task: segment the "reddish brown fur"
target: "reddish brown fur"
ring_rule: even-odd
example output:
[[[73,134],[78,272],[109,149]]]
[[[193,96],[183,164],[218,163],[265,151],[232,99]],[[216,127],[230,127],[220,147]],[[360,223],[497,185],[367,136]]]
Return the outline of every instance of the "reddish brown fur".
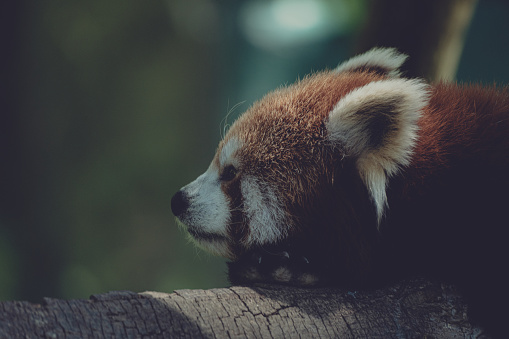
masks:
[[[242,167],[238,170],[243,174],[259,177],[273,187],[277,187],[290,220],[294,223],[293,233],[303,241],[313,243],[310,247],[322,247],[330,259],[341,258],[342,271],[355,281],[371,274],[378,251],[378,237],[372,203],[356,170],[355,159],[346,158],[340,147],[334,146],[327,141],[324,123],[329,113],[341,98],[354,89],[373,81],[385,79],[383,75],[364,72],[343,73],[323,72],[306,78],[289,87],[274,91],[255,104],[232,127],[229,136],[239,136],[245,145],[239,150]],[[428,221],[438,223],[441,216],[428,211],[429,199],[442,194],[435,178],[451,168],[464,171],[462,176],[489,176],[495,166],[501,174],[508,169],[509,140],[504,133],[509,133],[508,119],[509,103],[507,90],[502,91],[449,84],[439,84],[432,88],[430,101],[419,123],[420,132],[411,165],[389,181],[389,206],[388,217],[381,227],[382,231],[405,234],[416,228],[425,229],[430,227],[416,221],[424,212],[434,216]],[[237,182],[225,184],[230,196],[241,197]],[[484,173],[479,170],[475,162],[483,162]],[[246,237],[247,228],[236,231]],[[228,186],[237,187],[234,194]],[[228,139],[219,145],[219,152]],[[462,210],[459,201],[456,209]],[[412,210],[412,216],[404,212]]]
[[[317,183],[324,180],[332,182],[334,173],[332,164],[336,161],[337,154],[331,154],[329,145],[327,144],[324,123],[328,115],[339,99],[356,87],[360,87],[370,82],[385,78],[377,74],[363,73],[354,75],[350,73],[340,74],[328,71],[309,76],[293,85],[272,92],[256,103],[232,125],[230,135],[240,135],[244,145],[239,154],[243,168],[239,169],[245,174],[253,174],[262,177],[286,194],[285,199],[288,205],[296,204],[303,207],[310,198],[310,192],[320,188]],[[222,147],[230,139],[225,139],[219,146],[218,155]],[[318,166],[323,172],[317,171]]]
[[[332,146],[326,138],[325,123],[328,114],[341,98],[353,89],[374,81],[385,79],[382,75],[367,73],[346,73],[322,72],[306,78],[289,87],[274,91],[255,104],[232,126],[227,138],[219,146],[217,155],[232,136],[239,136],[244,145],[237,156],[241,159],[240,175],[253,175],[261,178],[271,186],[278,188],[278,192],[293,227],[289,231],[303,241],[309,241],[309,246],[321,246],[337,253],[326,253],[331,258],[341,257],[345,271],[355,271],[357,275],[363,275],[371,264],[371,255],[375,248],[373,244],[376,230],[366,219],[372,219],[373,210],[363,184],[356,172],[354,159],[348,160],[345,168],[342,150]],[[238,202],[233,207],[240,203],[240,191],[237,180],[222,185],[230,198]],[[242,223],[241,215],[235,218],[231,232],[238,238],[245,239],[249,231]],[[331,215],[330,211],[338,211],[338,201],[342,201],[343,212]],[[242,249],[236,246],[235,252],[242,253]],[[219,165],[218,157],[214,160]]]
[[[433,87],[429,104],[426,108],[419,123],[420,130],[418,143],[415,149],[412,163],[406,171],[408,173],[407,178],[420,178],[419,185],[430,176],[447,169],[457,162],[477,162],[482,161],[486,169],[490,169],[494,166],[507,168],[509,163],[509,139],[507,135],[509,131],[509,93],[507,89],[485,88],[478,85],[470,86],[441,83]]]

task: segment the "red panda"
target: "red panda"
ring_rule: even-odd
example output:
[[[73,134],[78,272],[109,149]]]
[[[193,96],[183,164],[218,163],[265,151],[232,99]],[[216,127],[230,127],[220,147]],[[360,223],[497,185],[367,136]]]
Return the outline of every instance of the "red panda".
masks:
[[[376,48],[343,63],[334,69],[312,74],[292,85],[275,90],[257,102],[236,120],[220,144],[207,171],[175,194],[171,202],[172,211],[197,244],[210,252],[229,258],[229,277],[232,283],[272,282],[304,286],[334,285],[358,288],[410,275],[427,275],[459,283],[482,315],[489,309],[498,311],[508,299],[501,298],[504,289],[509,288],[507,230],[509,223],[506,210],[509,206],[509,90],[505,88],[440,83],[431,85],[420,79],[405,79],[399,70],[407,56],[389,48]],[[485,323],[500,324],[501,313],[492,312]]]

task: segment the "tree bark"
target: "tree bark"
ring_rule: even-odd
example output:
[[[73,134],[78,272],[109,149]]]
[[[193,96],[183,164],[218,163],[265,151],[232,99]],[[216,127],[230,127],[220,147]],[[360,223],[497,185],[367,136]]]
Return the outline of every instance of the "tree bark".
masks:
[[[466,315],[466,305],[455,289],[450,285],[422,280],[411,280],[378,290],[370,291],[349,291],[327,288],[307,289],[267,285],[248,287],[235,287],[205,290],[178,290],[171,294],[156,292],[114,292],[91,296],[89,300],[61,300],[46,298],[42,305],[16,301],[0,302],[0,338],[7,338],[104,338],[153,338],[336,338],[396,338],[419,337],[454,338],[483,337],[483,331],[469,322]]]

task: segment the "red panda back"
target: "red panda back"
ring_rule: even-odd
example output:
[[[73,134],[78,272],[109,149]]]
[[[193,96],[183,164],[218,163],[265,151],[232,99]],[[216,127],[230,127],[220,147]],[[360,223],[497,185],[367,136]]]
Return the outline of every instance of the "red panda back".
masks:
[[[443,167],[447,168],[460,161],[484,162],[486,166],[507,167],[509,162],[509,137],[509,92],[507,88],[499,89],[494,87],[486,88],[477,85],[471,86],[440,83],[433,88],[429,104],[419,122],[420,130],[412,166],[422,170],[433,171],[433,167]]]
[[[419,137],[411,164],[392,180],[388,187],[389,208],[386,218],[381,226],[386,256],[380,260],[394,263],[380,275],[397,277],[399,272],[412,272],[447,279],[459,284],[466,296],[471,309],[470,316],[499,330],[504,318],[499,307],[509,300],[505,291],[508,283],[507,272],[509,256],[507,241],[509,222],[506,211],[509,206],[509,93],[507,88],[471,86],[440,83],[433,88],[431,98],[419,122]]]

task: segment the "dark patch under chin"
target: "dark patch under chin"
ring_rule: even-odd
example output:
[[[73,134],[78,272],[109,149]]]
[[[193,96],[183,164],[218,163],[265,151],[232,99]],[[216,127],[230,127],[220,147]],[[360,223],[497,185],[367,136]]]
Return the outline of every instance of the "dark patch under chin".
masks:
[[[225,241],[228,239],[224,236],[208,232],[203,232],[197,231],[190,229],[188,229],[189,234],[195,238],[196,240],[213,242],[211,241]]]

